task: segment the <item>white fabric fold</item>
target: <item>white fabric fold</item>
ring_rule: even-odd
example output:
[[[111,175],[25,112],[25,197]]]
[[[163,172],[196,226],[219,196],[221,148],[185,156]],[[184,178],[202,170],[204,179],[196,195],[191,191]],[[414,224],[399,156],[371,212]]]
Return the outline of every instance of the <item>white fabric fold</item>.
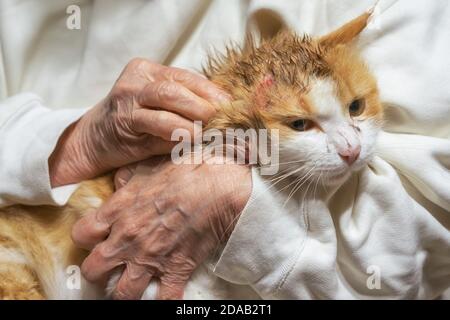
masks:
[[[72,123],[82,116],[85,110],[81,109],[69,109],[53,111],[43,106],[41,101],[36,95],[24,93],[7,99],[0,103],[0,206],[5,206],[16,203],[35,205],[64,205],[78,185],[69,185],[56,188],[51,188],[49,175],[48,160],[62,132]]]

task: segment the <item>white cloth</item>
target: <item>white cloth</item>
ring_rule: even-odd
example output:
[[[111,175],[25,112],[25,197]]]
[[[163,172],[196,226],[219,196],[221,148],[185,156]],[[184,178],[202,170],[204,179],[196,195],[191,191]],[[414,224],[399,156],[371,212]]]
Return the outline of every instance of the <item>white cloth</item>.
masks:
[[[266,183],[254,171],[252,196],[215,268],[216,274],[232,282],[249,285],[265,298],[434,298],[450,286],[450,120],[450,42],[450,6],[448,1],[381,1],[379,17],[372,26],[362,33],[358,44],[378,80],[382,100],[387,106],[385,132],[380,137],[377,155],[372,164],[334,193],[328,203],[313,202],[305,204],[303,213],[299,201],[283,206],[284,201],[274,192],[266,190]],[[273,1],[205,0],[116,1],[46,0],[36,1],[2,0],[0,7],[0,206],[17,202],[33,204],[64,204],[75,186],[50,190],[47,160],[62,130],[79,117],[85,108],[93,105],[105,96],[127,61],[136,56],[143,56],[159,62],[199,70],[209,48],[214,47],[220,49],[229,40],[241,42],[248,23],[251,28],[266,26],[278,19],[295,30],[316,35],[326,33],[372,6],[375,1],[319,1],[297,0]],[[81,7],[81,30],[66,29],[66,8],[73,3]]]
[[[52,189],[50,184],[48,164],[48,159],[56,144],[58,138],[67,126],[78,118],[84,113],[84,109],[73,109],[51,110],[42,106],[42,101],[34,94],[19,94],[0,102],[0,207],[16,203],[36,205],[41,204],[52,204],[63,205],[68,199],[72,192],[76,189],[77,185],[68,185]]]

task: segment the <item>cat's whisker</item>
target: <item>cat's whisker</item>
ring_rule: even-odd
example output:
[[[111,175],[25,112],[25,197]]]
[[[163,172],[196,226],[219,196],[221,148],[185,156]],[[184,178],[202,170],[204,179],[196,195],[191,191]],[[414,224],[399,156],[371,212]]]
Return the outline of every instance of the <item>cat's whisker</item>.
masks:
[[[317,166],[313,166],[303,177],[303,178],[300,179],[291,191],[288,196],[282,207],[283,209],[285,206],[289,201],[295,193],[311,176],[312,178],[313,172],[313,171],[316,167]]]
[[[322,171],[321,171],[317,179],[317,180],[316,184],[314,188],[313,199],[315,203],[315,199],[317,191],[317,187],[319,183],[320,179],[322,175]]]
[[[282,191],[288,188],[294,183],[296,183],[300,181],[301,182],[303,180],[308,178],[307,175],[315,168],[313,168],[305,174],[303,176],[299,177],[292,182],[288,185],[283,187],[283,188],[279,190]]]
[[[278,181],[270,185],[258,195],[252,199],[248,201],[246,207],[250,207],[253,203],[259,196],[263,195],[281,181],[291,176],[303,168],[300,167],[288,173],[284,174],[284,175],[281,180]],[[223,238],[225,235],[240,217],[242,213],[241,211],[235,218],[234,217],[231,223],[226,227],[221,239],[220,239],[219,243],[223,240],[225,240]],[[213,256],[217,256],[218,251],[220,248],[220,243],[216,248],[214,251]],[[279,190],[275,193],[281,192]]]
[[[322,187],[324,188],[325,192],[328,192],[328,187],[325,182],[325,180],[326,172],[324,176],[322,176],[322,175],[323,171],[322,169],[321,173],[321,177],[322,177],[321,180]]]
[[[283,171],[284,172],[278,173],[283,175],[270,179],[267,179],[268,182],[272,182],[276,180],[282,179],[287,175],[291,175],[292,171],[288,172],[287,171],[291,168],[288,168]]]
[[[300,159],[298,160],[285,162],[273,163],[275,164],[261,165],[258,167],[263,168],[278,166],[282,165],[291,164],[302,163],[310,161],[306,159]]]
[[[277,184],[283,180],[286,179],[291,176],[303,168],[300,167],[295,170],[292,170],[292,171],[285,174],[281,177],[279,177],[280,180],[276,181],[278,182],[273,183],[263,190],[264,192],[262,192],[258,195],[253,198],[254,199],[249,200],[246,206],[248,207],[252,205],[254,201],[256,201],[259,196],[263,195]],[[241,212],[239,215],[237,215],[225,230],[225,235],[229,230],[229,229],[240,216]],[[282,191],[278,191],[276,192],[280,192]]]
[[[379,151],[381,150],[388,149],[392,149],[399,150],[397,149],[416,150],[429,150],[430,148],[425,146],[421,147],[422,146],[415,146],[417,145],[412,146],[408,144],[404,144],[400,143],[396,144],[391,143],[388,145],[384,145],[381,147],[377,147],[375,151],[375,153],[381,152]]]
[[[305,209],[306,202],[305,201],[307,194],[309,190],[310,185],[312,180],[311,179],[307,186],[305,192],[303,194],[302,200],[300,204],[300,208],[302,209],[299,211],[307,214],[307,211]]]

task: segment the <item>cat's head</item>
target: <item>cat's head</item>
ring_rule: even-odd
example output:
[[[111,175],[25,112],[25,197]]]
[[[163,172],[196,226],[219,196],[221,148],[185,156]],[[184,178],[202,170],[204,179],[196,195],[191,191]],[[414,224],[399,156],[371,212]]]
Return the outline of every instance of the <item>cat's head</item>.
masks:
[[[369,160],[373,154],[376,136],[381,126],[383,111],[379,100],[376,82],[351,41],[365,28],[370,14],[365,13],[328,35],[314,39],[306,36],[299,37],[290,32],[283,32],[257,46],[251,42],[243,50],[229,49],[226,56],[219,60],[211,60],[208,76],[231,93],[236,102],[220,111],[209,126],[221,128],[229,127],[278,129],[280,134],[279,143],[279,154],[280,170],[297,170],[296,175],[314,179],[321,176],[326,184],[333,184],[343,181],[354,171],[362,168]]]

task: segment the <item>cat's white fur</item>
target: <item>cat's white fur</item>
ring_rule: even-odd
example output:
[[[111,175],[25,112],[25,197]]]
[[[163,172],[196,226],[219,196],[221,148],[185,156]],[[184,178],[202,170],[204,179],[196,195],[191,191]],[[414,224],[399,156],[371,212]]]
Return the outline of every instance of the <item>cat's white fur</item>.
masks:
[[[297,176],[301,175],[309,179],[316,179],[323,178],[326,184],[336,184],[345,181],[351,173],[360,169],[364,166],[373,154],[376,137],[380,128],[378,123],[370,119],[359,120],[351,118],[348,113],[348,109],[337,99],[336,84],[330,79],[316,79],[312,84],[308,96],[313,102],[317,115],[314,120],[320,126],[322,130],[310,130],[294,134],[290,139],[280,142],[280,169],[286,171],[298,169]],[[338,154],[338,150],[346,148],[350,145],[360,147],[360,154],[354,163],[349,166]]]

